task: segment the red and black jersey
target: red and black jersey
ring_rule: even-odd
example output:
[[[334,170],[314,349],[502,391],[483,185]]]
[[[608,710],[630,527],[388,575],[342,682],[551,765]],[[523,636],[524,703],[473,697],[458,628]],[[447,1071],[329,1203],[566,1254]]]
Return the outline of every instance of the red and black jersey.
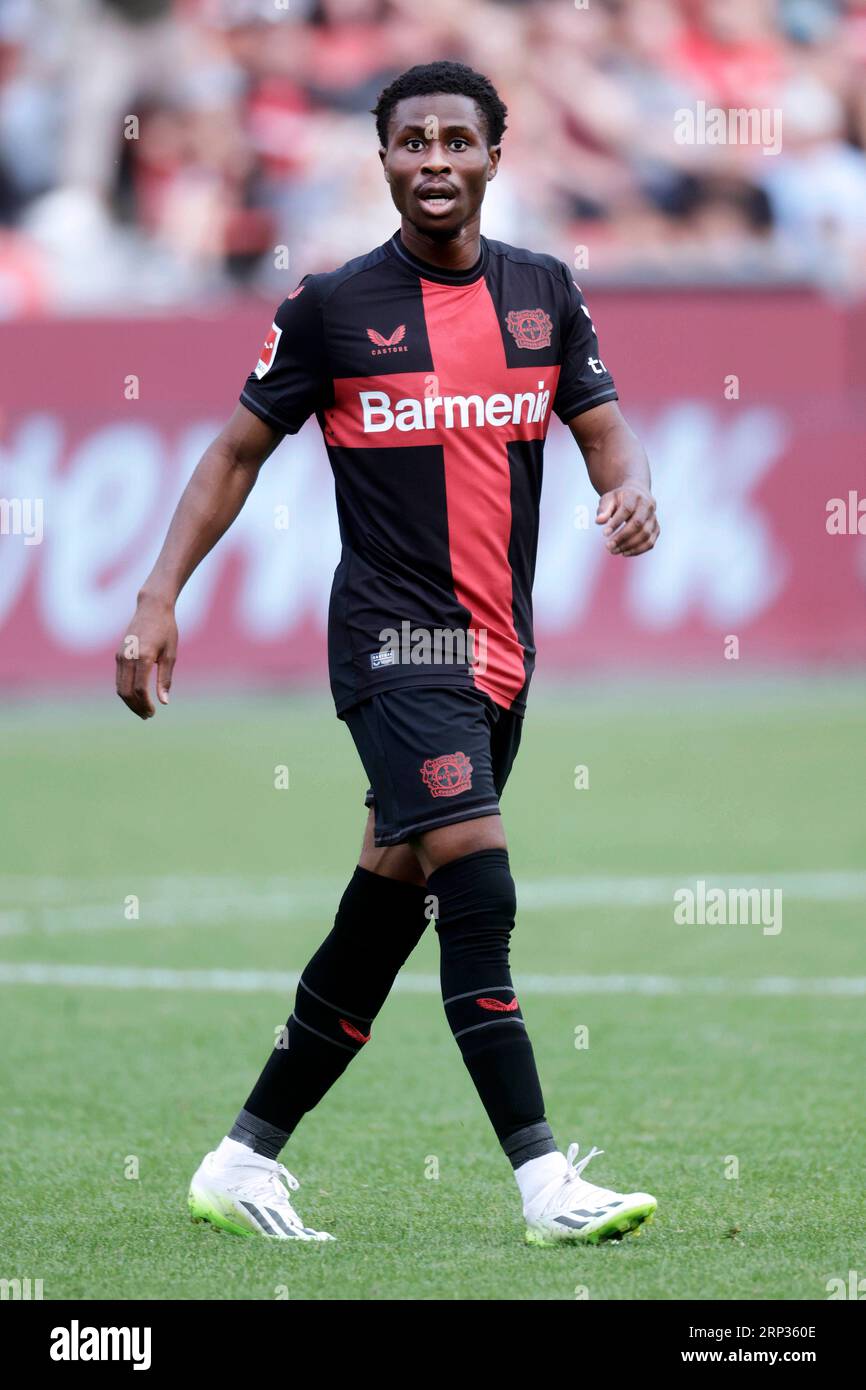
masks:
[[[578,287],[564,262],[482,237],[479,262],[464,272],[446,272],[409,254],[398,231],[387,243],[331,272],[306,276],[281,305],[240,401],[273,427],[292,435],[315,412],[333,469],[342,548],[331,594],[328,643],[331,685],[338,713],[376,692],[408,683],[474,685],[504,707],[522,714],[534,662],[531,595],[536,555],[544,441],[552,411],[564,422],[618,394],[599,355],[596,333]],[[474,634],[468,661],[455,661],[461,650],[423,637],[437,633]]]

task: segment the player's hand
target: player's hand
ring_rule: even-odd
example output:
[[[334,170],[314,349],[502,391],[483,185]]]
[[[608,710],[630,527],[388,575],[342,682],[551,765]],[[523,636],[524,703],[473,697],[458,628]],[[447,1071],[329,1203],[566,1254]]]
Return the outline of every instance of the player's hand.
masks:
[[[177,649],[178,635],[173,606],[165,601],[141,596],[134,616],[116,654],[116,688],[118,694],[132,711],[142,719],[151,718],[156,711],[149,692],[152,667],[157,665],[157,695],[160,703],[167,704]]]
[[[661,531],[656,516],[656,503],[650,492],[636,484],[627,484],[603,494],[599,500],[596,518],[596,523],[603,526],[607,549],[612,555],[637,556],[652,549]]]

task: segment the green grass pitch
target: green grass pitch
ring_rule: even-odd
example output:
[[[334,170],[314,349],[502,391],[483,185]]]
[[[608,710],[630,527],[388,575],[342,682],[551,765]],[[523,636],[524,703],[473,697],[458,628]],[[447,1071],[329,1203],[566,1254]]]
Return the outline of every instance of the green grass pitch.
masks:
[[[511,954],[557,1140],[605,1149],[585,1173],[594,1183],[655,1193],[657,1218],[640,1236],[594,1248],[527,1248],[515,1185],[464,1070],[434,987],[437,941],[430,930],[375,1025],[373,1042],[295,1135],[283,1158],[303,1184],[295,1200],[305,1220],[339,1237],[323,1247],[234,1238],[189,1223],[185,1193],[193,1168],[233,1121],[291,1004],[267,976],[300,970],[327,930],[361,842],[365,780],[348,735],[323,696],[211,697],[185,688],[181,664],[170,707],[142,726],[107,692],[103,700],[3,709],[0,973],[4,1115],[1,1144],[4,1278],[42,1279],[45,1299],[827,1299],[827,1280],[866,1276],[863,1091],[866,1068],[863,863],[864,726],[862,689],[853,679],[729,681],[696,685],[594,686],[536,693],[503,807],[521,909]],[[783,930],[771,936],[758,925],[676,925],[670,884],[782,883]],[[59,971],[59,967],[101,967],[109,984]],[[26,965],[50,967],[41,984],[24,981]],[[574,788],[576,766],[588,767],[589,788]],[[288,767],[288,790],[274,788],[277,767]],[[836,995],[815,981],[845,980]]]

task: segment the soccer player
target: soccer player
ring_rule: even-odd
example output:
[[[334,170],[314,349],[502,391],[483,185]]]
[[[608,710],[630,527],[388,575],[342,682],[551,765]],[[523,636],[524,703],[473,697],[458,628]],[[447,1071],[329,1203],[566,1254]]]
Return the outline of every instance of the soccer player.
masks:
[[[361,854],[328,935],[303,972],[282,1046],[274,1047],[230,1131],[194,1174],[188,1198],[193,1216],[230,1231],[305,1241],[332,1238],[305,1225],[288,1198],[299,1185],[277,1157],[305,1113],[313,1109],[364,1046],[397,975],[433,916],[441,950],[441,988],[447,1020],[500,1145],[515,1171],[529,1242],[598,1241],[639,1227],[657,1207],[654,1196],[597,1187],[582,1175],[597,1149],[559,1151],[547,1119],[533,1052],[508,967],[516,901],[499,801],[517,752],[534,657],[531,605],[544,440],[553,412],[571,429],[600,497],[596,519],[612,554],[632,558],[652,549],[659,533],[645,452],[623,418],[581,291],[563,261],[483,238],[479,218],[487,185],[497,174],[507,111],[489,80],[461,63],[438,62],[411,68],[383,90],[375,109],[382,167],[402,223],[388,242],[330,272],[305,276],[281,304],[233,416],[205,453],[181,498],[157,562],[140,593],[129,632],[138,638],[138,657],[117,656],[117,692],[141,719],[152,717],[151,668],[157,664],[157,699],[167,704],[177,644],[174,604],[189,575],[236,518],[268,455],[315,412],[334,474],[343,551],[332,588],[328,643],[331,686],[338,716],[347,724],[369,779],[368,818]]]

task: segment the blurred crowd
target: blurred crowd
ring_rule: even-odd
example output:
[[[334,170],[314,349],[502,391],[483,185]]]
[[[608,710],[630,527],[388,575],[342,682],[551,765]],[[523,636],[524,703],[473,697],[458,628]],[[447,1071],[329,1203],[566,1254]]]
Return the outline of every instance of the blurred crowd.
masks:
[[[556,254],[597,283],[812,282],[849,297],[866,291],[866,0],[329,0],[0,0],[0,318],[55,310],[105,312],[207,303],[252,290],[273,299],[307,271],[329,269],[387,238],[399,222],[381,173],[372,107],[382,86],[412,64],[451,57],[489,75],[510,110],[499,175],[490,187],[482,228],[492,237]],[[737,109],[782,113],[776,150],[755,139],[713,143],[699,116],[692,139],[676,136],[678,113]]]

